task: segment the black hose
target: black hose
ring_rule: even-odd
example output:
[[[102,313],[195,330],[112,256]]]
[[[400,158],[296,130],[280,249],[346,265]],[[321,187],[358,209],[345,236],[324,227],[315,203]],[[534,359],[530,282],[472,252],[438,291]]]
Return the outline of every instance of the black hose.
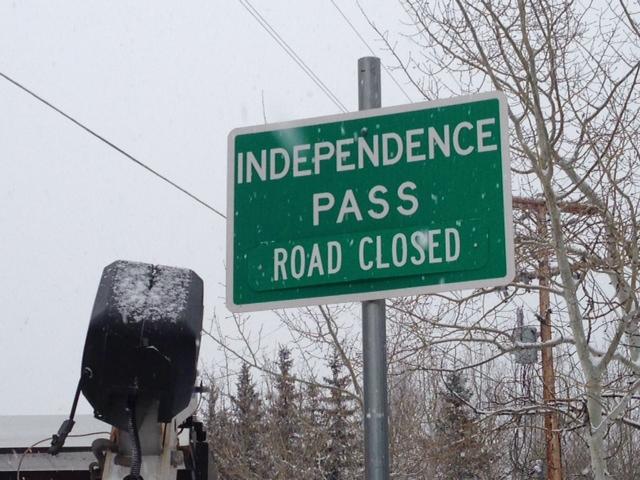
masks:
[[[131,454],[131,463],[130,474],[125,477],[124,480],[143,480],[143,478],[140,474],[141,466],[141,448],[136,416],[136,396],[130,396],[128,403],[129,415],[128,428],[132,439]]]

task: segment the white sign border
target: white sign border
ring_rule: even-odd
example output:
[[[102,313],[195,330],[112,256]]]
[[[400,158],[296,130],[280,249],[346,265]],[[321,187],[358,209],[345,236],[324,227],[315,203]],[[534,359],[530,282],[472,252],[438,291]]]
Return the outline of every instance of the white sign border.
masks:
[[[240,313],[340,303],[345,303],[403,296],[437,293],[445,291],[503,286],[510,283],[515,275],[512,203],[510,159],[508,132],[507,98],[504,93],[495,91],[425,102],[394,106],[305,119],[252,126],[233,129],[228,135],[227,196],[227,227],[226,306],[233,313]],[[498,99],[501,128],[501,141],[503,184],[503,198],[506,259],[507,267],[506,276],[496,278],[395,289],[314,297],[236,305],[233,300],[234,231],[235,213],[234,197],[235,189],[235,138],[240,135],[307,126],[318,126],[329,123],[367,118],[482,101],[490,99]]]

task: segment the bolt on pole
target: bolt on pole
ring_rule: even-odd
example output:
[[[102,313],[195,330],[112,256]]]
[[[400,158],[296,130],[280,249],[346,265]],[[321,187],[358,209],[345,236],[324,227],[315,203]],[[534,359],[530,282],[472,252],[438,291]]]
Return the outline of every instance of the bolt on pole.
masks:
[[[385,300],[362,301],[363,347],[364,426],[365,480],[389,480],[389,450],[387,384],[386,339]],[[358,86],[359,110],[381,107],[381,76],[380,59],[376,57],[363,57],[358,60]]]

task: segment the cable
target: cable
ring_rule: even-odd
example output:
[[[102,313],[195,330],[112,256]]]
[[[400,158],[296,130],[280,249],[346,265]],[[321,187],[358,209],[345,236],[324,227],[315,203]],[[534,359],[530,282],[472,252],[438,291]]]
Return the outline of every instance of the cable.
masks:
[[[377,56],[375,52],[369,44],[364,38],[342,10],[337,4],[334,0],[330,0],[333,5],[365,46],[373,56]],[[406,91],[397,80],[391,72],[381,61],[382,67],[391,79],[404,95],[409,102],[413,103],[413,101]]]
[[[185,189],[136,158],[104,137],[52,104],[17,81],[0,71],[0,76],[38,100],[93,136],[109,146],[130,160],[183,193],[198,203],[212,211],[226,220],[226,216],[218,210]]]
[[[238,0],[241,5],[245,8],[289,56],[311,79],[327,96],[340,110],[346,113],[347,109],[333,92],[322,81],[318,76],[302,59],[280,35],[277,31],[248,0]]]
[[[344,112],[348,111],[344,105],[332,91],[304,61],[282,37],[277,31],[251,3],[249,0],[238,0],[271,36],[300,67],[323,91],[332,101],[336,106]]]
[[[31,453],[31,449],[35,447],[40,444],[50,441],[53,437],[48,437],[46,438],[41,440],[33,444],[24,451],[21,456],[16,470],[16,480],[21,480],[20,477],[21,467],[24,459],[28,453]]]
[[[26,455],[32,453],[31,449],[41,444],[52,440],[52,437],[47,437],[35,443],[28,447],[22,452],[16,471],[16,479],[21,480],[20,478],[21,468]],[[93,432],[82,434],[67,435],[70,437],[77,438],[82,437],[100,435],[107,434],[108,436],[111,432],[102,431],[100,432]]]
[[[123,480],[144,480],[140,474],[142,458],[141,446],[136,416],[136,403],[137,397],[133,395],[128,400],[129,417],[128,422],[128,430],[132,440],[131,451],[131,458],[130,475],[125,476]]]

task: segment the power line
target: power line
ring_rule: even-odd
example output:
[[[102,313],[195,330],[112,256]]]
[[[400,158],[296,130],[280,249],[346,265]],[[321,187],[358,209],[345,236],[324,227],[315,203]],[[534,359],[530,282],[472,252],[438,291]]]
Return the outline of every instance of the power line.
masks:
[[[255,7],[251,4],[249,0],[238,0],[243,6],[260,24],[278,44],[298,65],[330,99],[338,108],[344,112],[349,111],[339,99],[323,81],[319,77],[304,61],[282,37],[278,32]]]
[[[325,94],[341,111],[345,112],[349,111],[332,91],[304,61],[282,37],[277,31],[248,0],[237,0],[254,18],[287,54]]]
[[[226,220],[226,216],[218,210],[187,190],[133,156],[104,137],[82,123],[63,111],[20,83],[2,72],[0,72],[0,76],[30,95],[90,134],[138,165],[175,188],[195,201],[218,215]]]
[[[337,4],[334,0],[330,0],[333,5],[358,37],[364,45],[365,45],[372,55],[376,56],[376,53],[350,20],[343,11]],[[407,99],[408,101],[413,103],[413,101],[406,91],[400,84],[395,77],[384,63],[381,63],[383,68],[388,75],[395,84],[401,91]]]

